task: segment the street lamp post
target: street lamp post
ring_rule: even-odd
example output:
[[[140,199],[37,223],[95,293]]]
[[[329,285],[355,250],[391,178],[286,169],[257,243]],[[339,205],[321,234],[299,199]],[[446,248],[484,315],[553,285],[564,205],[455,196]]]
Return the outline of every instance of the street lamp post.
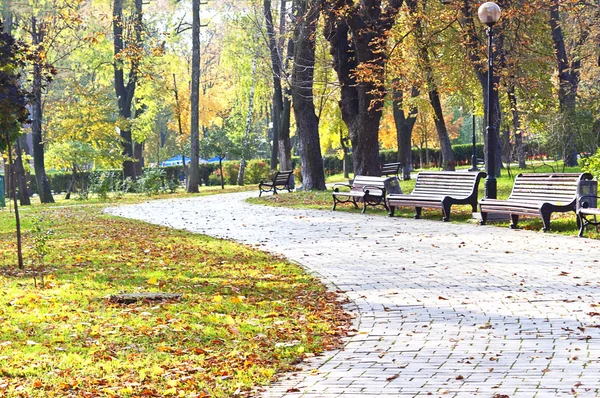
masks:
[[[499,20],[501,13],[500,7],[493,2],[486,2],[479,7],[478,12],[478,16],[481,22],[489,27],[487,28],[488,42],[488,91],[487,95],[488,99],[487,104],[487,128],[486,169],[487,175],[485,185],[485,198],[497,198],[496,163],[496,153],[498,137],[496,129],[493,123],[492,113],[494,108],[492,100],[493,98],[493,51],[492,47],[493,39],[493,25]]]

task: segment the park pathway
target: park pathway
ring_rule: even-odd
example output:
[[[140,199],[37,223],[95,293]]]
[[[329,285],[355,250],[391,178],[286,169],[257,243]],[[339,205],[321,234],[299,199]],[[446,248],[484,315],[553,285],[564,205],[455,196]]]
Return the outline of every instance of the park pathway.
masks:
[[[255,245],[300,263],[334,289],[345,292],[351,303],[349,310],[355,314],[356,331],[342,350],[328,353],[305,364],[305,371],[287,376],[261,393],[261,397],[402,397],[425,396],[454,397],[597,397],[600,392],[600,241],[497,227],[366,215],[351,213],[266,207],[248,204],[243,200],[257,192],[157,201],[109,209],[113,214]]]

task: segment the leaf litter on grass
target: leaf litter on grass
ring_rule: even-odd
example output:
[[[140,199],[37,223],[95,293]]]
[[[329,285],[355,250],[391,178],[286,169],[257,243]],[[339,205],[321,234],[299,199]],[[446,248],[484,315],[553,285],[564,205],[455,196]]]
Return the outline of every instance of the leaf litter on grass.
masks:
[[[247,395],[253,386],[265,384],[278,373],[294,367],[300,359],[338,347],[350,321],[337,297],[298,267],[274,256],[231,242],[102,215],[98,207],[79,206],[44,210],[44,215],[53,221],[56,234],[48,244],[50,251],[46,259],[48,273],[45,288],[35,289],[30,275],[5,265],[0,266],[0,396],[112,397],[190,397]],[[115,304],[108,299],[115,293],[157,292],[181,294],[183,299],[160,302],[142,301],[130,304]],[[14,244],[3,241],[3,258],[16,257]],[[0,213],[2,223],[8,215]]]

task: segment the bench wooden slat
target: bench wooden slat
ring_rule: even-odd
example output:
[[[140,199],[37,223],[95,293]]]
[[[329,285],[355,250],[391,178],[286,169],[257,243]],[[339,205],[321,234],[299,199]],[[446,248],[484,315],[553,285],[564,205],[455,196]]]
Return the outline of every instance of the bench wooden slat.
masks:
[[[476,211],[479,180],[487,175],[482,172],[422,172],[417,175],[415,186],[412,192],[407,195],[388,195],[387,200],[390,211],[390,216],[394,215],[395,207],[407,206],[408,207],[415,207],[415,218],[420,218],[422,208],[441,208],[443,213],[443,220],[448,221],[450,216],[451,206],[455,204],[466,204],[471,205],[474,211]]]
[[[540,217],[544,223],[544,231],[550,230],[550,217],[553,212],[562,212],[575,211],[578,182],[582,180],[591,180],[592,176],[587,173],[546,173],[544,174],[519,174],[516,178],[510,195],[506,200],[484,198],[479,203],[481,215],[481,225],[486,223],[488,213],[509,214],[511,218],[510,228],[516,228],[520,215]]]

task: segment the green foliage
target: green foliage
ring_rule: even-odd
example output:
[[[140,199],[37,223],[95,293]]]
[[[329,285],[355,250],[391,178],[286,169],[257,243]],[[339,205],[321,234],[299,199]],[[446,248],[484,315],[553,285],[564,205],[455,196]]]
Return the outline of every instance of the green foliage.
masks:
[[[12,142],[20,132],[20,124],[25,122],[29,115],[26,105],[26,94],[22,89],[19,82],[19,75],[17,71],[19,66],[18,58],[22,50],[16,42],[13,36],[3,31],[2,23],[0,20],[0,151],[4,151],[8,147],[9,141]]]
[[[581,163],[583,164],[582,169],[583,171],[588,172],[593,175],[596,179],[600,179],[600,148],[596,153],[588,158],[582,159]]]
[[[158,194],[159,192],[163,192],[167,190],[164,181],[166,176],[166,172],[159,168],[146,169],[143,174],[139,180],[138,186],[140,193],[143,193],[149,196]]]
[[[106,171],[99,171],[90,174],[90,180],[89,189],[91,193],[97,195],[98,198],[102,200],[107,200],[109,193],[115,191],[115,188],[117,185],[118,178],[116,172]]]

